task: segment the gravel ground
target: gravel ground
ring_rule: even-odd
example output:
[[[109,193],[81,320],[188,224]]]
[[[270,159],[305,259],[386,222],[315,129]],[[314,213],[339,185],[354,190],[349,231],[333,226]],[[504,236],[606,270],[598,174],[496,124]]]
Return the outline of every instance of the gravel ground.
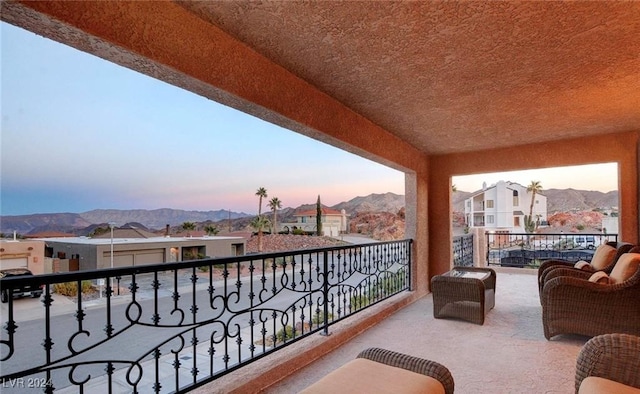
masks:
[[[333,238],[321,236],[293,235],[271,234],[269,235],[263,235],[262,243],[263,245],[262,252],[274,252],[314,248],[346,245],[347,243],[341,241]],[[254,253],[258,252],[258,236],[252,236],[247,242],[247,253]]]

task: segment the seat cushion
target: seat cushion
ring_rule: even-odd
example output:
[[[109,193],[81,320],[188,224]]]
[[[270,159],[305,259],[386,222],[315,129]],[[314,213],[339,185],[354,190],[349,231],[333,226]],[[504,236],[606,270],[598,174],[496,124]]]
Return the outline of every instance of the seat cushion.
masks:
[[[640,394],[640,388],[637,388],[630,386],[611,380],[599,377],[589,376],[582,381],[578,392],[580,394]]]
[[[596,250],[591,261],[591,266],[596,270],[601,270],[605,268],[612,263],[615,257],[617,252],[616,248],[610,245],[606,244],[601,244]]]
[[[624,253],[618,260],[609,277],[610,279],[610,283],[620,283],[625,281],[633,276],[640,267],[640,253]]]
[[[391,394],[402,393],[431,393],[444,394],[445,390],[441,383],[435,378],[400,368],[391,366],[363,358],[357,358],[340,367],[305,389],[300,393],[311,394],[325,393],[329,394],[342,393],[387,393]]]

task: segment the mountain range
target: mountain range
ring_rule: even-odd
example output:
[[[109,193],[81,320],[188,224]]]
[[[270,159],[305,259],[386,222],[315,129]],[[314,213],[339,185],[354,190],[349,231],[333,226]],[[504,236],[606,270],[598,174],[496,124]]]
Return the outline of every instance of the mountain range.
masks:
[[[88,235],[98,226],[114,221],[118,227],[127,224],[142,228],[161,230],[167,225],[174,227],[186,222],[203,223],[201,222],[223,223],[220,227],[226,228],[228,224],[230,230],[246,229],[253,215],[225,210],[199,211],[190,211],[165,208],[153,210],[136,209],[132,210],[99,209],[81,213],[60,213],[7,216],[0,216],[0,232],[7,235],[15,231],[20,235],[39,234],[47,232],[71,233],[79,235]],[[598,208],[605,209],[618,206],[618,192],[614,191],[607,193],[569,189],[549,189],[542,192],[547,198],[549,215],[555,212],[568,212],[574,210],[590,210]],[[337,210],[344,209],[350,217],[360,216],[364,213],[380,212],[398,214],[405,205],[405,196],[392,193],[383,193],[357,197],[330,207]],[[315,208],[315,204],[308,204],[293,208],[288,207],[278,211],[278,222],[293,221],[295,212]],[[455,191],[452,198],[453,211],[464,212],[464,200],[475,193],[460,191]]]

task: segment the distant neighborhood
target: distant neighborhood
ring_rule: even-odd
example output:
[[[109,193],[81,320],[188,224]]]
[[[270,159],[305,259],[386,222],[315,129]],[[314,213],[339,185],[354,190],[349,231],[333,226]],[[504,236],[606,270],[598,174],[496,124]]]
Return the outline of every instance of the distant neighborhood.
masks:
[[[222,257],[246,254],[255,242],[250,242],[256,233],[255,215],[216,210],[217,220],[208,219],[203,213],[166,209],[154,211],[136,210],[97,210],[82,214],[43,214],[1,217],[2,237],[0,252],[1,268],[29,267],[35,274],[141,265],[162,262],[175,262],[210,257]],[[467,229],[476,227],[514,232],[526,232],[528,223],[538,231],[547,229],[570,232],[617,232],[617,192],[605,193],[587,191],[565,190],[537,191],[535,196],[524,186],[510,181],[502,181],[492,185],[484,185],[476,192],[454,192],[452,203],[454,234],[463,234]],[[404,238],[404,196],[390,193],[358,197],[331,207],[322,206],[321,234],[327,237],[337,237],[341,234],[350,233],[360,234],[383,241]],[[261,230],[265,233],[311,234],[317,231],[316,204],[309,204],[294,208],[277,209],[276,229],[267,225]],[[551,211],[550,207],[566,204],[595,204],[601,205],[570,209],[563,212]],[[130,217],[157,224],[161,220],[169,221],[158,229],[149,228],[142,222],[123,222]],[[195,217],[202,221],[189,221]]]

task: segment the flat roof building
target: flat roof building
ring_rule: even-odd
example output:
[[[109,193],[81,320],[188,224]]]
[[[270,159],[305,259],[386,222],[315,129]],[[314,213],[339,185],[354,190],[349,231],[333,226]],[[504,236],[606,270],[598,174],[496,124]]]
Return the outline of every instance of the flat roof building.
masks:
[[[240,237],[218,236],[190,237],[166,237],[158,236],[147,238],[90,238],[86,237],[62,238],[44,238],[40,240],[45,242],[45,253],[48,257],[77,260],[77,270],[88,270],[115,267],[126,267],[167,262],[176,262],[203,258],[226,257],[241,255],[245,253],[246,238]],[[110,257],[113,249],[113,259]]]

